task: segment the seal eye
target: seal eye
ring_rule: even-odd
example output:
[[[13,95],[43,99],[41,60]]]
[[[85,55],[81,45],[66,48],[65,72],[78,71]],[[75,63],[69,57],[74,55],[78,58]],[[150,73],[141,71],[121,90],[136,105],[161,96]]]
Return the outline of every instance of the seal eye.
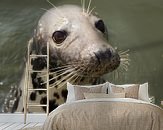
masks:
[[[95,27],[103,33],[105,33],[105,25],[103,21],[104,20],[97,20],[99,21],[95,22]]]
[[[67,35],[68,35],[66,31],[62,30],[63,31],[57,31],[53,33],[52,38],[55,43],[60,44],[66,39]]]

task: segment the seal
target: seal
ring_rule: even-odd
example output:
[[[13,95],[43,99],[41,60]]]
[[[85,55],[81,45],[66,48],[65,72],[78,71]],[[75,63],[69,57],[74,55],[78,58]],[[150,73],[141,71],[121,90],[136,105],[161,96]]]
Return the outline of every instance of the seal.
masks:
[[[46,11],[44,15],[39,20],[37,27],[31,40],[29,41],[32,46],[30,52],[32,54],[43,55],[47,54],[46,47],[49,42],[50,50],[49,62],[50,66],[49,83],[51,88],[50,91],[49,112],[53,110],[66,101],[67,95],[66,83],[69,82],[73,84],[97,84],[105,81],[100,77],[107,73],[111,72],[119,67],[121,60],[120,56],[115,50],[108,42],[109,37],[107,31],[107,29],[102,19],[92,13],[88,6],[87,10],[78,6],[74,5],[62,5],[64,6],[55,7],[51,9]],[[23,111],[23,105],[22,101],[23,89],[24,77],[23,75],[17,94],[14,94],[15,98],[11,101],[6,101],[3,108],[3,112]],[[30,86],[35,89],[40,88],[46,88],[46,82],[45,73],[32,72],[30,78]],[[45,91],[32,91],[29,95],[29,101],[32,103],[46,104],[47,99]],[[39,57],[31,60],[30,62],[32,70],[42,70],[46,69],[47,64],[46,58]],[[46,111],[46,107],[39,107],[35,108],[31,108],[28,110],[29,112],[36,111],[41,112]]]

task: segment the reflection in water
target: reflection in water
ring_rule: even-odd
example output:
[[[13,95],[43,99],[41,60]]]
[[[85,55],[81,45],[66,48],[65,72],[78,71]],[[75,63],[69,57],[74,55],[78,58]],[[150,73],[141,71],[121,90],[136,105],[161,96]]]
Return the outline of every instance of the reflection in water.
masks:
[[[125,50],[130,49],[130,57],[131,61],[129,71],[124,73],[117,79],[112,78],[112,75],[110,74],[106,76],[108,80],[112,82],[121,84],[128,83],[142,83],[148,81],[150,86],[150,95],[155,96],[157,104],[160,104],[160,100],[163,100],[163,88],[161,87],[163,83],[162,79],[163,75],[163,50],[162,52],[163,44],[163,25],[162,27],[163,19],[162,15],[163,13],[163,1],[155,1],[139,0],[135,1],[125,0],[123,1],[119,0],[118,2],[113,0],[94,0],[93,3],[97,7],[96,11],[97,10],[106,22],[110,32],[110,36],[112,43],[116,46],[121,50]],[[11,85],[18,84],[22,73],[24,64],[23,64],[26,48],[27,42],[32,35],[34,28],[39,18],[44,11],[39,8],[50,8],[49,4],[44,0],[35,0],[31,1],[25,0],[5,0],[7,1],[2,0],[0,7],[0,31],[1,29],[0,38],[0,93],[0,104],[2,104],[4,98],[9,90]],[[72,0],[64,0],[56,1],[50,0],[57,4],[68,3],[76,3],[80,4],[80,1]]]

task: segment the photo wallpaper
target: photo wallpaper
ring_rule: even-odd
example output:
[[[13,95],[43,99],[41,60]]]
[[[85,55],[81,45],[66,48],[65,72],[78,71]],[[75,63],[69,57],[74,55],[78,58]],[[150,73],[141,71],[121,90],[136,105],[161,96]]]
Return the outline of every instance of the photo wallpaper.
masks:
[[[49,65],[47,65],[47,59],[44,57],[33,58],[30,62],[31,69],[34,70],[43,71],[48,67],[50,72],[49,79],[49,83],[52,88],[50,92],[51,99],[50,100],[50,111],[54,109],[64,102],[66,101],[67,94],[66,85],[67,81],[76,84],[99,84],[107,81],[116,84],[142,84],[148,82],[149,86],[149,96],[153,98],[153,103],[160,105],[163,98],[163,79],[162,81],[163,73],[163,16],[163,1],[159,0],[136,0],[132,1],[128,0],[92,0],[92,2],[86,1],[85,5],[79,0],[52,0],[49,2],[45,0],[35,0],[31,1],[27,0],[1,0],[0,9],[0,88],[0,112],[6,112],[23,111],[22,102],[22,96],[25,68],[28,53],[27,48],[30,42],[29,54],[46,55],[48,54],[47,48],[49,45]],[[46,73],[32,72],[30,75],[32,88],[46,88]],[[34,91],[30,92],[30,100],[35,101],[41,104],[46,104],[46,98],[45,91]],[[79,6],[79,7],[68,5],[63,8],[57,7],[65,4],[74,4]],[[83,8],[84,16],[79,15],[79,10]],[[45,106],[42,110],[46,111]],[[72,12],[77,15],[71,15]],[[12,104],[12,107],[6,107]],[[53,7],[55,9],[48,10]],[[35,100],[39,96],[39,100]]]

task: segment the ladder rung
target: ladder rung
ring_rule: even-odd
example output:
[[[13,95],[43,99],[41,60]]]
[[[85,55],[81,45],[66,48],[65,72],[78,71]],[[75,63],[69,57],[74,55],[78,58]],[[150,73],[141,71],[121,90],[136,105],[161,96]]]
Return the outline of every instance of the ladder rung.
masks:
[[[42,73],[40,72],[48,73],[48,71],[46,70],[38,71],[40,70],[28,70],[31,72],[35,72]]]
[[[48,89],[27,89],[30,91],[40,91],[45,90],[46,91]]]
[[[47,55],[30,55],[30,57],[47,57]]]
[[[34,104],[28,103],[27,106],[31,107],[35,107],[44,106],[48,106],[44,104]]]

